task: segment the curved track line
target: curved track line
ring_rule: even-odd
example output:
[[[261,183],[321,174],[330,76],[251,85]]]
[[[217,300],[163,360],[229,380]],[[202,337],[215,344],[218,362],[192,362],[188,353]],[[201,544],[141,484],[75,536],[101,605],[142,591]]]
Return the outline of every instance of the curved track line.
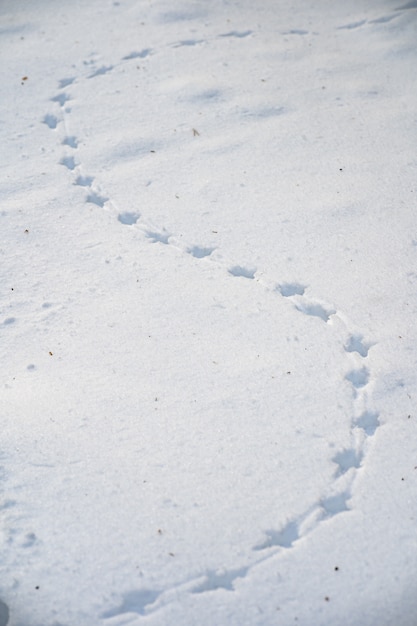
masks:
[[[60,89],[50,100],[54,105],[57,115],[47,112],[42,121],[57,135],[63,148],[60,163],[69,169],[74,184],[86,189],[86,202],[112,211],[119,223],[140,230],[147,242],[178,249],[194,258],[197,264],[203,261],[214,263],[232,277],[254,281],[262,288],[286,300],[301,314],[314,317],[321,323],[337,327],[340,342],[350,366],[344,382],[350,385],[352,397],[352,411],[350,425],[350,447],[337,451],[332,459],[336,468],[333,480],[318,501],[280,528],[264,530],[265,537],[264,541],[248,549],[245,565],[226,570],[206,571],[196,578],[183,581],[167,589],[161,589],[132,591],[125,595],[121,605],[100,615],[105,619],[129,612],[147,615],[178,599],[181,594],[202,593],[219,589],[233,590],[235,581],[248,575],[251,570],[266,560],[277,558],[282,551],[290,549],[301,539],[306,537],[322,523],[350,510],[349,502],[358,473],[363,466],[372,436],[380,425],[378,413],[373,409],[371,399],[373,382],[367,354],[375,343],[365,341],[363,335],[355,329],[343,312],[325,301],[305,295],[306,286],[297,283],[279,282],[254,268],[217,257],[214,248],[203,244],[185,243],[163,227],[156,227],[142,217],[139,211],[127,211],[119,210],[114,200],[105,193],[94,177],[85,173],[77,156],[78,139],[70,134],[71,95],[67,88],[78,79],[74,78],[59,80]],[[123,60],[147,56],[151,51],[126,55]],[[88,79],[112,70],[112,66],[88,74]]]

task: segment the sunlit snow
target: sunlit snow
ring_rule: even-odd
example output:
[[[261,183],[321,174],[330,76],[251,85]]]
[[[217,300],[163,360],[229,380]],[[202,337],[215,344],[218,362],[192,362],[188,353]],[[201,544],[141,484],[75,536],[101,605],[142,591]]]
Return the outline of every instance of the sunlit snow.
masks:
[[[417,4],[387,1],[164,0],[4,0],[0,6],[1,101],[0,299],[0,626],[415,626],[417,622],[417,130]]]

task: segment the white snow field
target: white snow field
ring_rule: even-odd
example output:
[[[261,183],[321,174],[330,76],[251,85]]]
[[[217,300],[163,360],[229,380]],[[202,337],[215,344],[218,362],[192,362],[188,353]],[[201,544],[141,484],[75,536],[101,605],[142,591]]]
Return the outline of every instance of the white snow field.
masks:
[[[0,7],[1,142],[0,241],[0,626],[417,626],[417,1],[398,0],[116,0],[2,0]]]

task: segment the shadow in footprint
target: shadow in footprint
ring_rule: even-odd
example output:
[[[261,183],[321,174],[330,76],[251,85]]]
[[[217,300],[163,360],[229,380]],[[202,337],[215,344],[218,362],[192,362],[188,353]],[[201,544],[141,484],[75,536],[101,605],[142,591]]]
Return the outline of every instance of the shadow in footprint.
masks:
[[[278,285],[277,289],[283,297],[289,297],[297,295],[303,295],[305,291],[305,287],[303,285],[296,283],[284,283],[279,285]]]
[[[73,78],[68,78],[60,79],[58,83],[59,87],[60,88],[64,88],[70,85],[75,81],[75,77],[71,77]]]
[[[344,25],[337,27],[338,30],[352,30],[358,28],[359,28],[365,24],[366,24],[367,20],[365,19],[366,20],[362,20]]]
[[[76,149],[78,146],[78,141],[76,137],[74,136],[66,136],[62,142],[62,145],[67,145],[72,148]]]
[[[76,166],[75,160],[74,157],[70,156],[66,157],[63,157],[60,162],[60,164],[65,166],[66,167],[70,170],[74,170]]]
[[[335,309],[326,307],[316,302],[312,302],[305,300],[299,300],[295,305],[297,310],[309,316],[317,317],[327,323],[332,315],[336,313]]]
[[[253,32],[252,30],[249,30],[245,31],[231,31],[227,33],[221,34],[218,36],[222,38],[232,37],[241,39],[250,36]]]
[[[346,380],[350,382],[356,389],[364,387],[369,381],[369,370],[365,367],[357,370],[353,370],[346,375]]]
[[[103,66],[99,68],[87,77],[90,79],[100,75],[103,75],[109,72],[113,69],[113,66]]]
[[[52,102],[57,102],[61,107],[64,106],[65,103],[71,99],[69,95],[65,93],[61,93],[63,94],[59,94],[51,99]]]
[[[211,570],[207,572],[205,580],[203,582],[192,589],[192,593],[202,593],[219,589],[224,589],[230,591],[234,591],[234,583],[236,579],[243,578],[245,577],[250,567],[241,567],[243,568],[222,572],[218,572]]]
[[[338,475],[342,475],[352,468],[359,468],[361,464],[363,457],[363,452],[358,452],[353,449],[345,449],[334,456],[332,460],[338,465]]]
[[[370,411],[365,411],[355,422],[356,426],[363,429],[368,436],[373,436],[375,432],[380,425],[379,417],[379,413]]]
[[[94,178],[90,176],[80,176],[82,175],[78,176],[74,184],[79,186],[90,187],[94,180]]]
[[[54,115],[48,114],[44,116],[43,122],[51,129],[56,129],[57,126],[59,121]]]
[[[147,589],[142,589],[144,590],[132,591],[124,596],[123,601],[120,606],[110,610],[102,614],[101,617],[105,619],[114,617],[126,613],[136,613],[143,616],[146,612],[146,607],[153,604],[160,594],[160,592],[158,591]]]
[[[91,203],[103,208],[105,203],[107,202],[108,198],[102,196],[94,192],[92,192],[87,196],[86,201],[87,203]]]
[[[242,277],[250,279],[254,279],[255,277],[256,269],[247,268],[240,266],[234,266],[230,268],[229,267],[228,271],[230,274],[236,277]]]
[[[140,215],[139,213],[129,212],[123,212],[125,213],[120,213],[118,216],[118,221],[123,224],[126,225],[133,225],[140,219]]]
[[[127,55],[123,57],[122,56],[122,60],[128,60],[140,58],[145,58],[149,55],[151,54],[152,50],[153,49],[147,48],[140,51],[134,51]]]
[[[359,353],[363,357],[367,357],[369,350],[373,344],[364,342],[362,335],[356,334],[358,335],[352,335],[349,339],[345,347],[346,352],[355,352]]]
[[[166,232],[156,232],[146,231],[145,234],[148,239],[153,243],[161,243],[166,245],[170,244],[169,243],[170,234]]]
[[[190,47],[198,45],[207,42],[204,40],[198,40],[190,39],[188,40],[182,40],[178,42],[172,46],[173,48],[186,47]]]
[[[320,502],[321,508],[323,509],[325,518],[330,518],[343,512],[350,510],[346,502],[351,498],[350,493],[345,492],[336,495],[325,499]]]
[[[291,30],[283,32],[284,35],[299,35],[303,36],[309,34],[309,31],[302,29],[291,29]]]
[[[281,531],[270,530],[266,531],[266,540],[262,543],[254,547],[253,550],[259,551],[274,546],[279,546],[285,548],[289,548],[300,538],[298,525],[297,521],[290,521]]]
[[[215,249],[216,248],[210,247],[206,247],[194,246],[192,247],[187,249],[186,251],[194,257],[197,258],[204,258],[210,256]]]
[[[398,17],[398,15],[386,15],[388,16],[383,16],[379,18],[374,19],[369,21],[370,24],[376,24],[387,23]]]
[[[8,317],[10,318],[6,318],[2,323],[2,325],[7,326],[5,325],[10,325],[16,322],[16,318],[12,317]]]

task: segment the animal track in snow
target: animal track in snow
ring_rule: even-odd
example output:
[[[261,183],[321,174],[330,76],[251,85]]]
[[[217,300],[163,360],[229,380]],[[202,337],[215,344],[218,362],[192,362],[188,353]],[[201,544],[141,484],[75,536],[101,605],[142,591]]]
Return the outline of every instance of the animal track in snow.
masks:
[[[278,290],[283,297],[291,297],[297,295],[303,295],[305,291],[305,287],[303,285],[296,283],[283,283],[277,287]]]
[[[236,569],[215,571],[210,570],[206,573],[204,581],[191,589],[191,592],[195,594],[202,593],[219,589],[234,591],[234,584],[235,580],[245,577],[250,568],[248,567],[244,567]]]
[[[16,322],[16,318],[12,317],[8,317],[10,318],[6,318],[1,324],[1,325],[6,326],[10,325]]]
[[[118,221],[123,224],[126,225],[133,225],[137,223],[137,222],[140,218],[140,213],[136,212],[126,212],[122,213],[119,213],[118,217]]]
[[[86,176],[78,175],[74,183],[76,185],[86,187],[90,187],[94,181],[94,178],[90,176]]]
[[[306,510],[280,527],[262,531],[266,538],[248,550],[245,566],[222,570],[210,570],[194,578],[164,590],[145,589],[132,591],[125,595],[119,606],[104,613],[101,617],[110,618],[125,613],[135,613],[142,616],[155,611],[183,594],[199,594],[223,589],[233,591],[235,580],[242,578],[260,562],[276,557],[283,549],[290,550],[296,542],[308,536],[320,523],[329,523],[335,516],[348,512],[354,482],[358,473],[365,465],[368,439],[374,435],[380,425],[378,413],[372,409],[369,398],[372,376],[368,360],[369,351],[374,344],[366,340],[360,332],[351,332],[344,316],[332,305],[305,295],[308,286],[298,282],[276,282],[260,276],[256,267],[249,265],[223,261],[213,254],[215,247],[202,244],[178,243],[182,239],[159,225],[155,226],[144,219],[141,213],[134,208],[119,210],[116,203],[101,190],[94,177],[82,172],[82,164],[70,151],[76,151],[79,144],[78,138],[67,133],[66,120],[72,111],[65,106],[72,96],[67,88],[76,81],[76,77],[59,81],[60,89],[67,89],[49,99],[60,109],[61,118],[48,113],[42,121],[52,130],[58,129],[58,138],[65,151],[59,162],[72,173],[73,184],[86,189],[85,202],[110,209],[119,223],[139,230],[148,242],[178,249],[198,261],[203,259],[222,267],[226,275],[232,278],[245,278],[287,300],[300,313],[329,323],[334,315],[341,323],[339,334],[340,347],[348,363],[344,381],[351,386],[352,398],[352,411],[350,427],[351,442],[346,448],[336,451],[332,459],[336,469],[328,489]],[[139,58],[145,58],[153,51],[145,49],[140,52],[133,52],[123,57],[123,61]],[[88,78],[109,72],[114,66],[96,69]],[[242,34],[230,33],[221,36],[243,37],[249,35],[248,31]],[[197,45],[197,42],[182,42],[182,45]],[[253,557],[262,553],[261,559]]]
[[[61,107],[63,107],[65,103],[69,101],[71,99],[69,95],[68,94],[64,92],[65,93],[61,93],[51,98],[52,103],[53,102],[57,102]]]
[[[265,530],[266,540],[252,548],[256,551],[268,550],[274,547],[278,549],[291,548],[294,543],[314,530],[319,523],[326,522],[338,515],[350,511],[349,502],[357,473],[364,465],[368,438],[373,435],[380,424],[378,413],[367,408],[369,402],[368,389],[372,374],[365,362],[373,343],[365,341],[361,333],[348,333],[348,338],[341,342],[352,366],[344,378],[351,385],[353,405],[351,421],[351,447],[337,451],[332,460],[337,466],[334,481],[329,487],[329,495],[322,498],[311,508],[298,517],[287,522],[282,528]],[[277,290],[282,296],[293,300],[298,311],[308,315],[315,315],[327,323],[332,315],[337,316],[346,328],[345,318],[339,314],[335,308],[321,302],[313,302],[304,297],[304,287],[294,283],[279,284]]]
[[[379,417],[379,413],[374,411],[366,410],[354,420],[354,425],[360,428],[365,432],[368,437],[374,435],[376,430],[380,425]]]
[[[367,20],[365,19],[363,20],[362,20],[337,27],[339,31],[340,30],[352,30],[358,28],[359,28],[365,24],[366,24]]]
[[[104,205],[108,200],[108,198],[101,195],[92,190],[91,191],[88,195],[87,194],[86,201],[87,203],[91,203],[96,205],[102,208]]]
[[[68,94],[64,92],[65,93],[60,93],[52,98],[51,97],[51,102],[58,102],[59,106],[63,107],[66,102],[69,102],[67,101],[72,99],[71,98]]]
[[[283,32],[284,35],[301,35],[301,36],[309,34],[309,31],[301,29],[291,29],[291,30]]]
[[[182,40],[172,45],[173,48],[188,47],[190,47],[205,43],[206,43],[206,40],[201,40],[190,39],[186,40]]]
[[[67,136],[63,139],[62,144],[62,145],[66,145],[74,149],[76,149],[78,146],[78,141],[76,137],[74,136]]]
[[[354,30],[360,28],[366,24],[384,24],[390,22],[398,17],[398,13],[392,13],[377,18],[371,19],[364,19],[349,23],[336,27],[338,31],[339,30],[345,30],[349,31]],[[417,8],[417,0],[413,0],[407,4],[402,6],[395,9],[395,11],[401,11],[410,9]]]
[[[219,37],[224,38],[231,37],[241,39],[245,38],[251,35],[253,32],[252,30],[242,31],[235,31],[235,30],[227,33],[221,34],[220,33]]]
[[[102,618],[107,619],[126,613],[135,613],[139,615],[145,615],[147,607],[153,604],[161,593],[162,592],[148,589],[142,589],[144,590],[132,591],[124,595],[122,604],[115,608],[105,612],[101,616]]]
[[[115,68],[112,67],[114,66],[102,66],[94,71],[94,72],[87,76],[88,79],[91,79],[98,76],[106,74]]]
[[[186,248],[186,252],[193,256],[194,257],[199,259],[208,257],[212,254],[215,249],[214,247],[204,247],[195,245],[188,248]]]
[[[333,308],[318,302],[303,297],[299,298],[295,301],[295,306],[297,310],[309,316],[317,317],[321,319],[327,323],[332,315],[336,314],[336,310]]]
[[[256,268],[249,268],[238,265],[237,265],[230,267],[228,270],[229,274],[236,277],[241,277],[249,279],[253,279],[255,278]]]
[[[370,24],[376,24],[385,23],[389,22],[398,17],[398,15],[394,14],[390,14],[392,15],[383,16],[379,18],[374,19],[369,21]]]
[[[294,520],[289,522],[280,530],[271,530],[265,531],[266,538],[265,541],[260,544],[253,547],[253,550],[257,551],[264,550],[273,546],[278,546],[284,548],[289,548],[293,546],[294,542],[300,538],[299,527],[299,520]]]
[[[286,549],[292,548],[295,543],[309,534],[321,523],[339,514],[350,510],[347,504],[347,502],[351,496],[350,489],[345,488],[340,490],[336,489],[336,493],[324,497],[296,518],[288,521],[281,529],[270,529],[264,532],[266,537],[264,541],[253,546],[252,550],[256,552],[270,550],[271,548]],[[271,557],[277,552],[273,552]]]
[[[51,114],[47,114],[44,116],[43,123],[44,123],[51,129],[56,129],[59,121],[57,117]]]
[[[320,505],[322,509],[324,514],[324,518],[327,519],[346,511],[350,510],[347,503],[351,496],[350,492],[346,491],[329,497],[324,499],[320,501]]]
[[[64,165],[67,169],[72,170],[74,170],[76,167],[77,166],[75,160],[73,156],[65,156],[60,160],[60,164]]]
[[[59,80],[58,85],[60,89],[64,88],[74,83],[75,79],[75,77],[71,77],[69,78],[64,78]]]
[[[151,54],[152,54],[152,49],[148,48],[146,48],[141,51],[137,52],[138,51],[134,51],[127,55],[123,57],[122,58],[123,61],[127,61],[133,59],[141,58],[145,58]]]
[[[355,389],[359,389],[363,387],[368,383],[369,379],[369,372],[366,367],[362,367],[362,368],[350,371],[346,376],[346,380],[347,380],[352,384]]]
[[[338,465],[338,475],[341,475],[347,472],[349,469],[354,468],[358,469],[360,467],[363,457],[363,452],[351,448],[349,449],[345,449],[337,453],[333,458],[332,461]]]
[[[352,334],[345,345],[345,350],[348,352],[356,352],[363,357],[367,357],[369,350],[374,344],[368,342],[364,342],[362,334]]]
[[[169,241],[171,235],[166,231],[164,230],[161,232],[152,231],[148,230],[145,230],[145,236],[153,243],[161,243],[167,246],[170,242]]]

